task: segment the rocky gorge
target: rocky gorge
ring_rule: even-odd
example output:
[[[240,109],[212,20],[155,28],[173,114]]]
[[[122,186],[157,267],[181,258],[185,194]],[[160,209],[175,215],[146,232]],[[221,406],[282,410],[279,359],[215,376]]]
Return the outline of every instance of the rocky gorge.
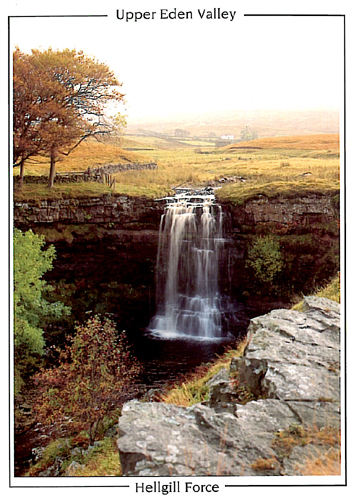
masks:
[[[187,353],[194,364],[186,368],[177,362],[174,344],[166,353],[167,343],[148,342],[143,333],[155,311],[156,282],[155,278],[160,222],[165,206],[163,201],[112,194],[99,197],[88,197],[31,201],[15,201],[14,206],[14,225],[23,230],[31,229],[36,233],[44,236],[47,244],[54,244],[56,251],[54,267],[44,278],[53,286],[52,299],[61,300],[72,307],[72,318],[79,322],[85,322],[88,314],[110,314],[116,323],[118,331],[125,329],[134,345],[134,355],[154,372],[151,380],[145,377],[141,394],[149,387],[158,388],[168,380],[174,380],[188,370],[222,352],[209,348],[206,358],[200,358],[200,347],[196,346]],[[314,193],[298,198],[279,197],[271,199],[261,195],[240,205],[220,201],[222,209],[224,242],[220,255],[219,286],[223,303],[223,321],[232,342],[238,342],[245,333],[250,318],[288,304],[290,297],[297,293],[308,293],[334,275],[339,268],[339,216],[338,197]],[[269,234],[279,242],[284,261],[282,270],[271,285],[257,280],[247,262],[249,250],[257,239]],[[227,417],[232,419],[235,403],[233,396],[228,396],[235,379],[233,374],[220,373],[222,378],[212,391],[211,400],[218,404],[221,396],[222,404],[232,410]],[[66,327],[51,325],[44,333],[47,344],[62,345]],[[271,405],[261,392],[248,408]],[[194,410],[179,409],[182,420],[191,421]],[[200,411],[208,420],[209,411],[219,411],[202,404]],[[154,411],[156,403],[151,406],[139,407],[139,412]],[[179,347],[186,354],[185,344]],[[127,467],[124,473],[131,474]]]
[[[242,356],[231,361],[229,370],[222,370],[209,381],[209,400],[188,408],[164,403],[131,401],[124,404],[119,423],[119,437],[117,442],[123,474],[127,476],[237,476],[278,475],[293,476],[306,474],[306,460],[325,454],[336,454],[337,474],[340,474],[340,457],[337,448],[330,442],[308,437],[314,432],[326,430],[339,436],[341,425],[341,372],[340,305],[327,299],[312,297],[305,297],[302,311],[280,309],[252,319],[247,332],[247,345]],[[244,405],[238,402],[237,390],[240,386],[254,397]],[[281,445],[281,439],[287,433],[292,439],[285,450]]]
[[[220,289],[224,295],[230,295],[242,300],[256,294],[262,295],[264,291],[280,295],[287,299],[297,293],[310,293],[314,286],[322,284],[339,270],[339,203],[338,194],[329,195],[316,193],[311,193],[298,197],[282,197],[270,198],[260,195],[240,205],[222,201],[224,245],[220,255]],[[81,258],[92,245],[96,246],[96,266],[100,262],[106,262],[108,267],[123,262],[124,277],[129,266],[134,271],[139,260],[140,273],[144,278],[144,284],[154,295],[154,267],[156,262],[159,226],[165,203],[146,198],[112,194],[99,197],[88,197],[31,201],[14,201],[14,226],[24,230],[30,228],[36,232],[44,235],[48,243],[52,243],[57,247],[58,264],[61,268],[63,258],[76,259],[75,255],[80,255],[80,268],[85,267],[85,258]],[[256,280],[247,264],[248,252],[255,240],[265,235],[270,235],[278,241],[282,251],[284,263],[273,287]],[[114,253],[114,264],[111,259]]]

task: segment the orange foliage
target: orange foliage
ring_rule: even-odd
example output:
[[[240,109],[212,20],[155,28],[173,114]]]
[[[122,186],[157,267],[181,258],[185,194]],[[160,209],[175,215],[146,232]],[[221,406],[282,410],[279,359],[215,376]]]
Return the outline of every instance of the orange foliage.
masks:
[[[326,453],[320,453],[320,450],[317,456],[311,456],[306,459],[304,464],[300,465],[296,467],[302,475],[320,476],[324,476],[341,475],[341,461],[340,450],[336,449],[333,449]]]
[[[33,409],[38,419],[44,423],[58,426],[63,425],[72,432],[78,432],[85,429],[89,434],[89,443],[93,444],[101,421],[115,411],[119,405],[129,384],[139,374],[140,368],[135,359],[130,356],[124,333],[117,335],[114,323],[106,318],[102,319],[96,316],[87,321],[85,325],[77,325],[75,334],[68,339],[69,343],[61,352],[59,365],[52,368],[43,369],[35,375],[35,382],[38,387],[37,399]]]

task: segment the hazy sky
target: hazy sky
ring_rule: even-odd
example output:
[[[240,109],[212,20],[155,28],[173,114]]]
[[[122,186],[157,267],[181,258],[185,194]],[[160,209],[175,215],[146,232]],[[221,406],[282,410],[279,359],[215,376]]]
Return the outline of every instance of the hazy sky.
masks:
[[[122,90],[127,100],[126,112],[132,119],[153,115],[163,116],[178,113],[217,111],[239,109],[340,108],[343,101],[343,17],[244,17],[243,12],[252,12],[251,8],[238,10],[233,21],[226,19],[200,19],[198,9],[213,12],[215,5],[223,11],[235,11],[241,2],[190,1],[176,3],[156,1],[147,2],[122,0],[122,2],[80,3],[81,9],[59,8],[48,12],[48,8],[14,11],[25,14],[109,14],[106,18],[50,17],[12,18],[10,24],[10,40],[12,46],[18,45],[21,50],[28,51],[32,48],[77,48],[108,64],[123,84]],[[124,15],[129,11],[156,12],[155,19],[144,19],[137,22],[116,19],[117,8]],[[171,12],[176,4],[178,11],[192,11],[192,19],[160,19],[160,8],[168,8]]]

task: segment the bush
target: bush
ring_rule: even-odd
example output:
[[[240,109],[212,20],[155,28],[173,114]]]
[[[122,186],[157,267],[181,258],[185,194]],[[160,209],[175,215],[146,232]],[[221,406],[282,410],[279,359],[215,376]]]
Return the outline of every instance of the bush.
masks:
[[[35,377],[35,382],[38,386],[38,398],[34,408],[35,413],[42,423],[59,425],[64,424],[68,431],[75,432],[85,430],[89,433],[90,445],[94,442],[101,423],[104,419],[110,417],[120,403],[129,383],[134,379],[139,372],[139,367],[136,361],[131,357],[123,334],[117,337],[114,323],[107,319],[101,319],[97,316],[88,320],[86,324],[77,326],[74,336],[69,338],[68,346],[61,352],[59,366],[48,369],[43,369]]]
[[[14,291],[13,295],[14,311],[14,348],[15,394],[18,394],[23,384],[23,378],[32,373],[39,366],[39,362],[44,351],[44,342],[41,324],[46,317],[59,318],[69,313],[69,309],[59,302],[51,303],[44,299],[44,294],[51,289],[42,277],[46,272],[52,268],[52,263],[55,257],[55,250],[53,246],[43,250],[45,243],[44,237],[38,236],[30,230],[24,233],[18,229],[14,229],[13,250],[14,254],[13,265],[13,283]]]
[[[272,283],[277,275],[278,275],[283,268],[284,264],[284,260],[281,252],[279,243],[270,236],[261,236],[254,242],[248,253],[248,258],[246,262],[246,266],[251,267],[256,278],[263,283]]]

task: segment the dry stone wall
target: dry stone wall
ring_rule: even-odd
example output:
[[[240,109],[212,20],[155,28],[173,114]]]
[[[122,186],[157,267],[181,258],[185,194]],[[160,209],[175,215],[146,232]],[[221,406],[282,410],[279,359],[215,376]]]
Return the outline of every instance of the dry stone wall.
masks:
[[[115,173],[133,170],[139,171],[144,170],[154,170],[158,169],[157,163],[128,163],[124,164],[121,163],[117,164],[109,164],[99,167],[93,168],[89,168],[85,171],[75,172],[68,172],[56,173],[54,181],[57,184],[63,184],[83,182],[98,182],[102,183],[106,182],[107,176]],[[24,183],[44,184],[48,184],[48,176],[43,175],[39,176],[24,176]],[[19,181],[19,176],[14,176],[14,182],[15,186]]]

